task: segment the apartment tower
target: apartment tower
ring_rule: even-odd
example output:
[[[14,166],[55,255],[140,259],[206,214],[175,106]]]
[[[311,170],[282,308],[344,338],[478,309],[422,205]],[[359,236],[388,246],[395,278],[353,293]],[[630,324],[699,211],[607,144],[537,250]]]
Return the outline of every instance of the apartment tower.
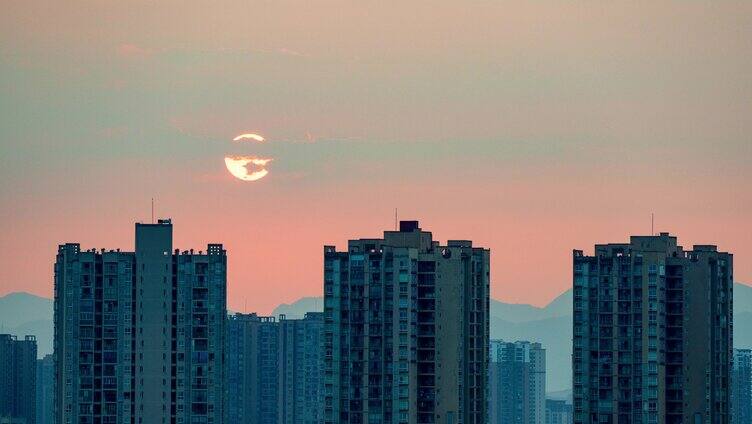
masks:
[[[490,396],[489,413],[489,424],[545,424],[546,418],[546,352],[540,343],[532,343],[527,341],[507,342],[500,340],[492,340],[490,344],[490,360],[489,364],[490,374],[489,384]]]
[[[320,424],[323,410],[320,389],[322,381],[321,374],[323,367],[322,345],[323,341],[323,312],[307,312],[302,319],[287,319],[284,314],[280,316],[279,325],[279,356],[278,397],[279,401],[278,424]]]
[[[730,375],[732,360],[732,301],[733,259],[731,254],[717,251],[716,246],[698,245],[686,252],[668,232],[655,236],[632,236],[630,243],[596,245],[593,257],[575,249],[573,255],[574,285],[573,354],[574,423],[692,424],[699,423],[725,424],[730,422]]]
[[[37,359],[36,368],[36,424],[54,424],[54,358],[52,354],[47,354],[41,359]]]
[[[545,424],[572,424],[573,420],[573,411],[572,404],[567,402],[566,400],[556,399],[546,399],[546,417]]]
[[[448,423],[479,424],[486,422],[488,411],[487,401],[489,322],[489,250],[472,246],[472,241],[451,240],[444,246],[433,240],[431,232],[421,230],[417,221],[401,221],[398,231],[386,231],[381,239],[350,240],[346,251],[337,251],[334,246],[324,246],[324,423]]]
[[[752,350],[748,349],[735,349],[732,376],[732,424],[747,424],[752,423]]]
[[[36,424],[36,390],[35,385],[36,379],[37,342],[34,336],[25,336],[24,339],[19,339],[15,336],[7,334],[0,334],[0,423],[8,422],[14,424]]]
[[[277,419],[279,335],[275,317],[259,316],[255,313],[247,314],[238,314],[228,317],[227,332],[227,379],[227,423],[266,424],[275,424]]]
[[[228,366],[227,423],[268,424],[319,424],[321,413],[320,389],[322,361],[321,348],[323,321],[323,313],[308,312],[303,319],[288,319],[282,314],[279,318],[249,314],[236,314],[228,318]]]
[[[55,269],[55,334],[54,345],[55,367],[55,419],[58,424],[139,423],[160,424],[221,423],[224,410],[224,348],[226,305],[226,253],[221,244],[209,244],[206,252],[173,250],[171,220],[159,220],[157,224],[136,224],[134,253],[115,250],[81,250],[79,244],[70,243],[59,246]]]

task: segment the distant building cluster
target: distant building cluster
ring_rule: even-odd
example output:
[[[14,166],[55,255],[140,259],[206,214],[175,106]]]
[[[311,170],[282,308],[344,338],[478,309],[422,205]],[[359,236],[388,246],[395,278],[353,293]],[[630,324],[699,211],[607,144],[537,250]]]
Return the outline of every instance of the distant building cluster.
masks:
[[[752,350],[748,349],[735,349],[734,353],[732,375],[731,374],[732,388],[731,392],[732,398],[732,424],[747,424],[752,423]]]
[[[415,221],[405,221],[381,238],[350,240],[345,250],[323,247],[324,309],[290,317],[227,312],[227,254],[221,244],[208,244],[206,251],[173,250],[172,222],[162,219],[155,224],[135,224],[135,251],[81,249],[78,244],[60,244],[54,267],[54,354],[37,359],[36,338],[0,335],[0,424],[425,424],[752,424],[752,352],[748,349],[733,349],[733,256],[704,245],[685,251],[670,234],[632,237],[629,243],[597,245],[591,257],[576,249],[573,254],[573,397],[546,398],[546,348],[536,341],[489,340],[490,251],[465,240],[437,241]]]
[[[36,383],[37,343],[35,337],[29,335],[20,340],[15,336],[0,333],[0,423],[17,424],[34,424],[36,420],[36,407],[35,403]]]
[[[52,424],[55,422],[54,415],[54,396],[55,386],[54,382],[55,368],[53,355],[49,354],[36,361],[36,393],[35,397],[36,405],[36,424]]]
[[[323,330],[323,312],[309,312],[301,319],[288,319],[282,314],[279,319],[251,314],[235,314],[229,317],[227,342],[228,364],[227,397],[227,422],[255,424],[267,423],[288,424],[315,424],[321,421],[321,372],[322,364],[321,349]]]
[[[546,413],[545,424],[573,424],[573,408],[571,403],[565,400],[557,399],[546,399]]]
[[[497,424],[516,423],[520,424],[535,423],[546,423],[546,350],[538,343],[531,343],[527,341],[507,342],[500,340],[490,340],[490,373],[489,385],[491,397],[489,420],[489,424]]]

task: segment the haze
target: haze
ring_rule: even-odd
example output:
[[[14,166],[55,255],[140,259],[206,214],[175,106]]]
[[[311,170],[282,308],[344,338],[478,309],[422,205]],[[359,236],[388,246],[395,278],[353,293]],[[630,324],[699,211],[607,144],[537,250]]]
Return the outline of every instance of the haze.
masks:
[[[133,249],[133,222],[150,220],[150,198],[156,198],[156,215],[174,219],[176,247],[204,249],[207,242],[222,242],[229,251],[228,308],[269,313],[277,304],[322,293],[322,245],[345,246],[348,238],[376,236],[393,227],[395,207],[401,219],[417,219],[439,239],[466,238],[492,250],[492,298],[543,305],[571,285],[571,250],[649,233],[651,211],[656,215],[656,231],[671,231],[684,246],[709,242],[735,254],[736,281],[752,282],[752,139],[752,5],[748,2],[581,2],[465,1],[411,2],[281,1],[157,2],[29,1],[7,0],[0,15],[0,271],[0,295],[21,290],[52,296],[52,266],[58,243],[81,242],[83,247]],[[273,149],[269,175],[256,182],[239,181],[226,171],[224,156],[265,154]],[[262,146],[231,142],[234,136],[247,132],[262,134],[268,141]]]

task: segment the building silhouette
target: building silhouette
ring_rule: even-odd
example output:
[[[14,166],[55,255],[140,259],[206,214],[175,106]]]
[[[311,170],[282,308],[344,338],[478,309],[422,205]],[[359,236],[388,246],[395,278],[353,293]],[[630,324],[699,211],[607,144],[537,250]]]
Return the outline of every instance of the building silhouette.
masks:
[[[490,372],[489,385],[490,395],[489,410],[490,424],[546,424],[546,391],[545,387],[546,373],[546,352],[539,343],[531,343],[527,341],[507,342],[500,340],[490,340],[490,360],[489,364]]]
[[[433,240],[431,233],[420,229],[417,221],[401,221],[399,231],[386,231],[381,239],[350,240],[346,251],[339,252],[332,246],[324,246],[324,423],[453,423],[478,424],[486,422],[488,412],[487,399],[489,328],[489,249],[473,248],[470,241],[449,241],[445,247]]]
[[[275,317],[259,316],[255,314],[238,314],[228,317],[227,334],[227,377],[228,423],[246,423],[251,424],[276,423],[277,419],[279,333]]]
[[[322,345],[323,341],[323,312],[307,312],[303,319],[287,319],[282,315],[279,322],[279,344],[280,348],[279,377],[279,387],[278,392],[280,409],[278,415],[278,424],[320,424],[323,410],[320,389],[322,381],[321,374],[323,367]]]
[[[323,319],[323,313],[307,313],[303,319],[287,319],[283,314],[278,321],[275,317],[239,313],[228,317],[227,338],[228,366],[227,423],[267,424],[316,424],[320,423],[321,401],[319,390],[322,361],[321,350]]]
[[[27,335],[21,341],[15,336],[7,334],[0,334],[0,422],[6,422],[16,424],[36,424],[35,388],[36,372],[37,346],[35,337]]]
[[[748,349],[735,349],[732,376],[732,424],[747,424],[752,423],[752,350]]]
[[[573,357],[574,423],[667,423],[728,423],[730,419],[730,370],[732,359],[732,254],[717,252],[716,246],[697,245],[690,251],[684,251],[667,232],[656,236],[632,236],[630,243],[596,245],[594,257],[575,250],[573,254],[574,278]]]
[[[36,368],[36,424],[52,424],[54,420],[54,360],[53,355],[49,354],[40,359],[37,359]]]
[[[224,411],[224,348],[226,305],[226,253],[221,244],[209,244],[206,252],[172,250],[172,225],[170,220],[159,220],[158,224],[135,224],[135,252],[84,250],[77,244],[70,243],[59,246],[55,268],[55,418],[57,423],[166,423],[177,424],[221,422]]]
[[[573,411],[572,404],[562,400],[546,399],[546,413],[545,424],[572,424],[573,420]]]

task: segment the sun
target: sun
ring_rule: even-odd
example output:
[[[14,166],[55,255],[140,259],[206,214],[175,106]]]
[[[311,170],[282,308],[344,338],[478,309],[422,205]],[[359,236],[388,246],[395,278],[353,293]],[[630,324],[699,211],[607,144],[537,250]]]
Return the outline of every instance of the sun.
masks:
[[[257,181],[269,174],[269,170],[265,166],[274,159],[270,158],[263,158],[255,156],[225,156],[225,164],[231,175],[243,181]],[[233,141],[238,142],[244,141],[261,143],[265,142],[265,138],[259,134],[253,133],[243,133],[233,138]]]
[[[244,181],[258,181],[270,173],[265,167],[272,159],[260,158],[253,156],[225,156],[225,163],[228,170],[234,177]],[[251,166],[259,168],[250,171]]]

